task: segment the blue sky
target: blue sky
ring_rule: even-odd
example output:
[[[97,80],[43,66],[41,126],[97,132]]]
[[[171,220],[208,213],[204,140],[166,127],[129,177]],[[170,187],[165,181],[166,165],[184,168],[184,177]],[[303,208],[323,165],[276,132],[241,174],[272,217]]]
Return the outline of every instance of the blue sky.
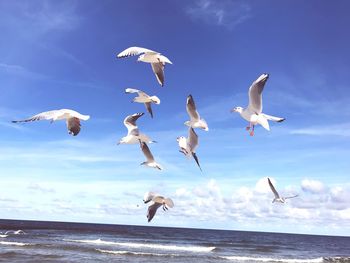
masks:
[[[224,1],[202,0],[180,1],[134,1],[0,1],[0,29],[2,36],[0,43],[0,174],[2,189],[0,194],[1,218],[68,221],[147,225],[145,215],[147,207],[140,202],[145,191],[152,190],[173,198],[175,207],[166,213],[160,212],[150,224],[157,226],[169,226],[345,235],[350,235],[350,185],[349,181],[350,97],[348,74],[350,68],[349,1]],[[147,115],[138,120],[140,129],[159,142],[149,146],[163,168],[162,172],[138,166],[144,158],[137,145],[115,145],[126,132],[122,122],[126,115],[144,111],[144,105],[130,103],[132,96],[123,94],[126,87],[138,88],[161,98],[161,104],[153,106],[154,120]],[[237,115],[229,112],[234,106],[246,106],[248,87],[259,75],[266,72],[270,74],[264,93],[264,113],[287,118],[285,122],[271,125],[270,133],[259,126],[254,137],[250,137],[245,130],[246,122]],[[210,132],[198,131],[200,143],[197,153],[203,169],[202,174],[192,160],[186,160],[178,151],[176,137],[187,134],[185,104],[188,93],[193,95],[200,113],[209,123]],[[76,137],[68,136],[64,122],[53,123],[41,122],[22,125],[11,124],[10,120],[28,117],[39,112],[69,107],[92,117],[82,124],[82,132]],[[115,55],[129,46],[139,46],[162,52],[174,63],[165,68],[166,81],[164,89],[158,85],[149,65],[136,62],[136,57],[118,60]],[[283,206],[271,204],[272,194],[267,187],[266,177],[273,178],[281,193],[297,193],[301,196]]]

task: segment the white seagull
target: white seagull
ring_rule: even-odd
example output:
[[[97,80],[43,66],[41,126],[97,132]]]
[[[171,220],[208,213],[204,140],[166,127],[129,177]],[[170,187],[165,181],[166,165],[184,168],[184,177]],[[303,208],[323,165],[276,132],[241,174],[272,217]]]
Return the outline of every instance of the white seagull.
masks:
[[[154,201],[153,202],[148,208],[147,218],[149,223],[153,218],[156,213],[157,209],[162,206],[164,211],[168,210],[168,208],[173,208],[174,206],[172,199],[168,198],[164,198],[164,197],[159,195],[152,192],[147,192],[144,197],[144,200],[143,200],[145,204],[149,203],[150,201]]]
[[[272,202],[272,203],[276,202],[285,203],[287,198],[288,199],[289,199],[297,197],[299,195],[296,195],[288,197],[281,197],[277,191],[276,190],[269,178],[268,177],[268,182],[271,189],[274,194],[275,197],[274,198]]]
[[[88,115],[83,115],[73,110],[67,109],[61,109],[59,110],[54,110],[40,113],[29,118],[28,119],[12,121],[13,123],[28,122],[36,121],[41,120],[49,120],[52,122],[51,123],[57,120],[66,120],[67,127],[68,131],[68,133],[74,136],[78,135],[80,131],[81,127],[80,120],[84,120],[85,121],[89,119],[91,117]]]
[[[139,143],[139,139],[140,140],[144,142],[153,143],[156,141],[152,141],[147,135],[140,133],[137,124],[136,126],[136,122],[142,115],[143,117],[144,113],[136,113],[126,117],[124,120],[124,124],[128,130],[128,135],[120,139],[120,141],[116,144],[134,144]]]
[[[267,130],[270,130],[268,120],[277,122],[281,122],[285,120],[285,118],[276,117],[272,116],[262,113],[262,94],[265,84],[269,77],[269,74],[262,74],[258,79],[253,82],[249,89],[248,96],[249,94],[249,103],[248,107],[244,109],[241,107],[236,107],[231,110],[231,112],[238,112],[243,118],[249,122],[249,126],[245,130],[250,131],[250,135],[253,136],[254,134],[254,128],[256,124],[260,124],[262,126]]]
[[[163,169],[161,165],[156,162],[149,148],[145,142],[142,142],[140,139],[140,146],[142,151],[146,158],[146,161],[141,163],[140,165],[145,165],[152,168],[158,168],[156,169],[161,170]]]
[[[197,135],[192,127],[189,127],[188,138],[181,136],[177,138],[178,146],[179,144],[180,149],[179,151],[183,153],[186,157],[193,157],[197,164],[200,170],[202,171],[198,158],[195,152],[196,149],[198,145],[198,135]]]
[[[156,96],[150,96],[144,92],[140,90],[129,88],[125,89],[126,94],[127,93],[138,93],[138,96],[134,98],[132,102],[144,103],[145,106],[147,110],[150,114],[153,119],[153,114],[151,106],[151,103],[160,104],[160,99]]]
[[[190,127],[196,128],[200,128],[206,131],[210,130],[209,129],[207,124],[205,120],[201,118],[197,110],[196,111],[196,106],[193,98],[190,94],[187,98],[186,109],[190,117],[190,121],[186,121],[184,124]]]
[[[166,57],[155,51],[140,47],[129,47],[117,55],[118,58],[130,57],[131,56],[140,55],[137,60],[138,61],[146,62],[151,64],[153,72],[155,74],[159,84],[164,87],[164,68],[166,63],[172,64],[172,62]]]

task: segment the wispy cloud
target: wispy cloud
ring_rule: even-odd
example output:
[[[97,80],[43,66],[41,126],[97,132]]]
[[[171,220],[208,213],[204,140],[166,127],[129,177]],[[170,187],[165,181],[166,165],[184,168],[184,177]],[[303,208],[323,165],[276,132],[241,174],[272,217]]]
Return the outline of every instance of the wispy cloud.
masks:
[[[32,71],[20,65],[11,64],[3,63],[0,62],[0,72],[7,73],[5,74],[10,74],[23,77],[35,79],[48,79],[49,77],[43,74]]]
[[[349,137],[350,135],[350,123],[338,123],[340,124],[327,125],[327,124],[323,125],[306,127],[298,129],[293,129],[289,132],[292,134],[299,135],[322,136],[342,136]]]
[[[206,0],[195,0],[191,6],[187,7],[186,12],[189,16],[195,20],[203,21],[208,24],[212,24],[225,27],[229,29],[234,29],[238,25],[244,22],[251,17],[251,8],[246,2],[238,0],[224,0],[220,1]]]

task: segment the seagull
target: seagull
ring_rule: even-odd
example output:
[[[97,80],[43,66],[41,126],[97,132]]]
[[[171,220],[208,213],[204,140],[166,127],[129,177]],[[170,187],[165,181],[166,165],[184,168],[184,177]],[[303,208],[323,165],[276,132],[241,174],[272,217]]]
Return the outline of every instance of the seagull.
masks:
[[[283,118],[272,116],[262,113],[262,94],[265,84],[269,77],[269,74],[264,73],[256,80],[252,84],[249,89],[248,96],[249,94],[249,103],[248,107],[244,109],[241,107],[236,107],[231,110],[231,112],[238,112],[243,118],[249,122],[249,126],[245,130],[250,131],[250,135],[253,136],[254,134],[254,128],[256,124],[260,124],[262,126],[267,130],[270,130],[268,120],[277,122],[281,122],[285,120],[285,118]]]
[[[158,52],[148,49],[140,47],[129,47],[117,55],[118,58],[130,57],[131,56],[140,55],[137,60],[138,61],[146,62],[147,63],[151,63],[152,69],[154,73],[155,74],[159,84],[163,87],[164,85],[164,71],[165,63],[173,64],[172,63],[167,57],[166,57],[162,55]]]
[[[74,136],[78,135],[80,131],[81,127],[80,120],[84,120],[85,121],[89,119],[91,117],[88,115],[83,115],[73,110],[67,109],[62,109],[58,110],[54,110],[40,113],[29,118],[28,119],[12,121],[13,123],[28,122],[36,121],[41,120],[50,120],[52,124],[55,120],[66,120],[67,127],[68,131],[68,133]]]
[[[145,106],[147,110],[150,114],[153,119],[153,114],[151,106],[151,103],[160,104],[160,99],[156,96],[150,96],[144,92],[140,90],[129,88],[128,88],[124,91],[127,93],[138,93],[138,96],[134,98],[132,102],[144,103]]]
[[[193,98],[190,94],[187,98],[186,111],[187,109],[188,114],[190,117],[190,121],[186,121],[184,124],[190,127],[196,128],[200,128],[206,131],[210,130],[209,129],[207,124],[205,120],[200,118],[200,116],[197,110],[196,109],[195,103]]]
[[[197,135],[192,127],[189,127],[188,138],[181,136],[177,138],[178,146],[179,144],[180,149],[179,151],[183,153],[185,156],[190,157],[192,156],[196,162],[200,170],[202,171],[198,158],[195,152],[196,147],[197,149],[198,143],[198,135]]]
[[[280,197],[279,193],[276,190],[269,178],[268,177],[268,182],[271,189],[274,194],[275,197],[274,198],[272,202],[272,203],[276,202],[285,203],[287,198],[288,199],[289,199],[297,197],[299,195],[296,195],[288,197]]]
[[[128,135],[120,139],[120,141],[116,144],[135,144],[139,142],[139,140],[143,141],[144,142],[153,143],[156,141],[152,141],[147,135],[140,133],[137,124],[136,126],[136,122],[140,117],[144,115],[144,113],[136,113],[126,117],[124,120],[124,124],[128,130]]]
[[[161,170],[163,169],[155,160],[149,148],[146,143],[140,140],[140,146],[142,151],[146,158],[146,161],[141,163],[140,165],[145,165],[152,168],[158,168],[156,169]]]
[[[150,222],[153,218],[156,213],[157,209],[162,206],[163,206],[163,211],[169,210],[167,209],[169,208],[173,208],[174,206],[172,199],[168,198],[164,198],[164,197],[159,195],[152,192],[147,192],[144,197],[144,203],[146,204],[152,201],[154,202],[148,207],[147,219],[148,217],[148,222]]]

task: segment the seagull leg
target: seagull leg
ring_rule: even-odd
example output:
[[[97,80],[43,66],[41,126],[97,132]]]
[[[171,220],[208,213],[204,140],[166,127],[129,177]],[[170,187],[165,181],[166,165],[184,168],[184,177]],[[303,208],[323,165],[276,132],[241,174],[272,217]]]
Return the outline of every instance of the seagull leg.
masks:
[[[254,131],[255,125],[252,125],[252,131],[250,132],[250,136],[254,136]]]
[[[249,122],[249,126],[246,127],[246,129],[248,132],[251,128],[251,122]]]

